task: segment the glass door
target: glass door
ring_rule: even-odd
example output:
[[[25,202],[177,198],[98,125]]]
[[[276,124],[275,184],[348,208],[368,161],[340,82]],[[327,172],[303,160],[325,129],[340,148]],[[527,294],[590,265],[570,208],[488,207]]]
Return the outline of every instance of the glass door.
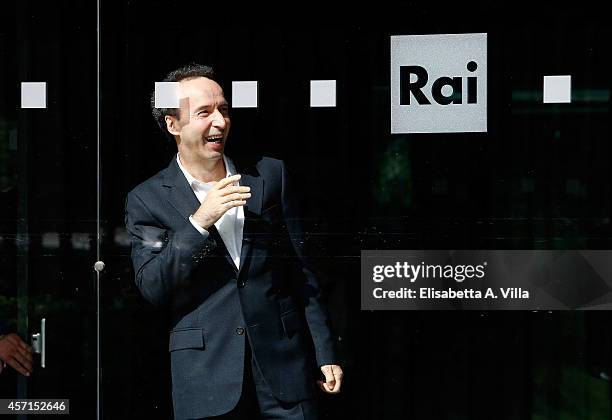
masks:
[[[0,332],[4,337],[0,342],[5,364],[0,375],[0,398],[40,400],[56,399],[69,400],[69,419],[96,419],[97,383],[97,305],[96,301],[97,279],[93,264],[97,259],[96,52],[96,4],[89,2],[40,2],[26,1],[4,3],[0,33]],[[28,411],[43,407],[38,403],[19,413],[17,418],[28,418]],[[18,372],[24,369],[32,371],[28,377]],[[26,360],[32,356],[31,370]]]

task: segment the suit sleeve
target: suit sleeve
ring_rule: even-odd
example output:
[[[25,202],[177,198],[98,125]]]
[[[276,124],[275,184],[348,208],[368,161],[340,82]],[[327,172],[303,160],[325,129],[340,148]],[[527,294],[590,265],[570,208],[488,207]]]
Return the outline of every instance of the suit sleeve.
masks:
[[[295,199],[295,191],[292,186],[284,164],[281,161],[282,173],[282,201],[284,218],[293,247],[298,258],[305,281],[299,285],[299,292],[305,304],[305,316],[314,344],[317,362],[319,366],[338,363],[334,348],[333,338],[330,330],[327,310],[321,299],[321,292],[315,271],[304,252],[304,235],[299,216],[299,208]]]
[[[186,219],[180,229],[173,231],[169,230],[160,224],[151,213],[144,201],[134,192],[130,192],[126,198],[125,215],[126,228],[130,236],[132,245],[131,254],[136,283],[145,299],[155,305],[162,305],[168,302],[174,290],[190,282],[194,269],[203,262],[216,246],[216,242],[206,233],[202,234]]]

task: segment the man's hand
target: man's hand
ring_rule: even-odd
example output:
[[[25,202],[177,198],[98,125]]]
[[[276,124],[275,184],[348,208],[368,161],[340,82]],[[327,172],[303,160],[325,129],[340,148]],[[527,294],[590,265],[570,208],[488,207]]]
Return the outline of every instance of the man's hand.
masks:
[[[30,376],[33,366],[32,348],[28,345],[15,333],[13,333],[3,336],[0,340],[0,360],[7,363],[24,376]]]
[[[341,385],[343,376],[343,371],[339,365],[325,365],[321,366],[321,370],[325,377],[325,381],[317,381],[321,389],[325,392],[331,394],[336,394],[340,392]]]
[[[226,211],[234,207],[242,206],[246,203],[246,199],[251,197],[250,191],[250,187],[242,186],[233,186],[232,184],[240,179],[241,175],[237,174],[223,179],[217,182],[212,189],[210,189],[206,197],[197,211],[192,216],[196,223],[205,229],[207,229],[220,219]]]

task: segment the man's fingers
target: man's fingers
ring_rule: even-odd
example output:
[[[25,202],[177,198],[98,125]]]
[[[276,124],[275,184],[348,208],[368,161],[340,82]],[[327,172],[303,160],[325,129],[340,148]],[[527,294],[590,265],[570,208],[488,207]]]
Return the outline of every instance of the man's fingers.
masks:
[[[23,355],[26,356],[27,353],[31,353],[32,351],[31,347],[26,344],[19,336],[14,333],[12,333],[6,337],[6,341],[10,343],[13,346],[14,352],[19,352]]]
[[[22,347],[17,347],[16,350],[27,360],[31,361],[33,360],[32,353],[26,349],[20,348]]]
[[[6,339],[12,346],[10,353],[11,355],[6,362],[16,369],[16,370],[24,375],[28,376],[32,370],[33,361],[29,346],[25,344],[17,334],[13,333],[8,335]]]
[[[246,201],[244,200],[234,200],[236,201],[232,201],[225,203],[224,202],[225,211],[226,211],[234,207],[237,207],[242,206],[246,204]]]
[[[14,333],[11,333],[6,339],[15,347],[16,351],[18,351],[27,358],[28,352],[30,355],[30,360],[31,358],[32,348],[23,341],[19,336]]]
[[[219,195],[224,196],[235,193],[250,193],[250,187],[246,186],[233,186],[229,185],[231,186],[226,186],[225,188],[221,189]]]
[[[244,201],[252,196],[251,195],[250,193],[233,193],[235,194],[230,194],[225,196],[222,198],[222,202],[225,203],[233,201]]]
[[[331,366],[327,365],[320,368],[325,377],[325,386],[330,392],[334,387],[336,382]]]
[[[321,390],[326,393],[329,393],[329,391],[327,387],[325,382],[320,380],[317,380],[318,385]]]
[[[332,371],[334,375],[335,379],[335,384],[332,390],[330,391],[333,393],[338,393],[340,390],[342,382],[343,377],[343,373],[341,369],[337,366],[332,366]]]
[[[9,339],[17,348],[23,352],[27,352],[31,353],[32,352],[32,348],[22,340],[19,336],[15,334],[11,334],[10,338]]]
[[[334,383],[335,385],[335,378],[332,372],[331,373],[331,369],[327,369],[322,373],[324,373],[326,382],[328,385],[333,386]]]
[[[237,182],[241,177],[240,173],[232,176],[224,178],[219,181],[215,184],[213,188],[217,189],[221,189],[233,183],[233,182]]]
[[[21,347],[22,340],[21,339],[17,334],[13,333],[10,334],[6,336],[6,340],[10,342],[12,344],[17,347]]]
[[[6,362],[12,367],[20,373],[25,376],[30,376],[30,373],[20,364],[18,360],[13,357],[10,357]]]
[[[334,394],[340,391],[343,375],[341,367],[337,365],[325,365],[320,368],[325,377],[325,381],[318,381],[320,388],[325,392],[330,394]]]
[[[24,367],[27,371],[27,372],[31,372],[32,370],[32,361],[28,359],[18,352],[13,353],[14,360],[15,358],[23,368]]]
[[[328,385],[325,381],[317,380],[320,389],[324,392],[330,394],[334,394],[339,393],[340,389],[340,382],[336,381],[336,385],[332,387]]]

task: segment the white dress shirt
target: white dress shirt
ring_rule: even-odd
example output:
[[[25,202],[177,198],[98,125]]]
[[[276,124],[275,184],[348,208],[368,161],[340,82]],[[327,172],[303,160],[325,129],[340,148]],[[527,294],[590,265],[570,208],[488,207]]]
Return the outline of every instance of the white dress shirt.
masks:
[[[243,236],[244,220],[244,211],[243,206],[237,206],[230,209],[222,215],[220,219],[214,223],[229,253],[237,268],[239,268]],[[214,183],[205,183],[197,180],[182,166],[178,152],[177,155],[177,162],[180,169],[184,175],[201,204],[206,197],[209,190],[213,187]],[[224,162],[226,170],[226,178],[236,174],[236,170],[234,164],[227,156],[223,155]],[[206,230],[196,223],[194,219],[190,215],[189,219],[192,224],[200,233],[205,234]],[[238,182],[233,185],[239,186]]]

